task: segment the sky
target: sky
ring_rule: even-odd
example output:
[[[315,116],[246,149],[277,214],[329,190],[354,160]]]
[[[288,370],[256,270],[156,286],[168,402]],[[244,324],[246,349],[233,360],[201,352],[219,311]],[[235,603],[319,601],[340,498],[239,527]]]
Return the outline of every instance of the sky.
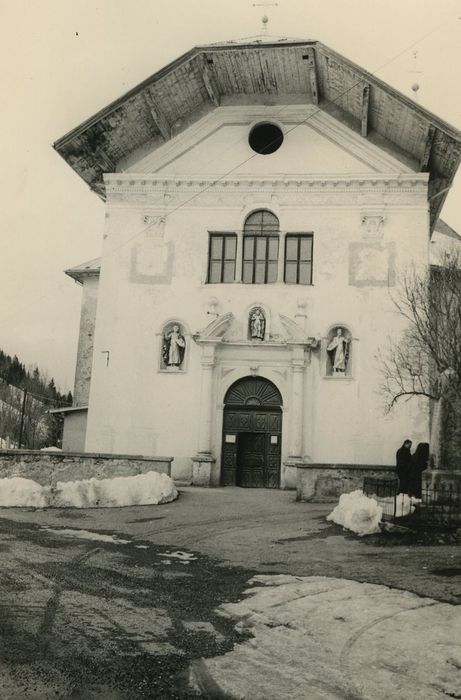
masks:
[[[277,6],[255,7],[252,0],[0,0],[0,53],[3,106],[0,115],[0,203],[1,207],[0,250],[0,349],[46,371],[63,391],[73,388],[82,289],[62,271],[100,255],[105,205],[52,149],[53,142],[125,92],[195,45],[260,35],[262,13],[269,16],[268,35],[319,40],[409,96],[416,96],[411,87],[416,81],[420,86],[417,96],[419,103],[461,130],[461,95],[458,84],[461,67],[461,0],[279,0]],[[461,233],[461,171],[447,198],[442,218]]]

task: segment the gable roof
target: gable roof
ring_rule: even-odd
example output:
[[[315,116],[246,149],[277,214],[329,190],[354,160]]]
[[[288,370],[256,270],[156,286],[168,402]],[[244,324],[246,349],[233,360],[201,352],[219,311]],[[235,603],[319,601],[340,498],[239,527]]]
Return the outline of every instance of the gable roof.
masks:
[[[65,270],[65,274],[74,279],[77,283],[83,284],[84,278],[92,276],[99,276],[100,272],[101,262],[101,258],[99,257],[80,264],[72,268]]]
[[[136,150],[149,145],[153,148],[162,144],[208,112],[221,104],[237,104],[249,99],[267,104],[286,104],[292,101],[314,104],[341,120],[385,150],[389,150],[414,170],[430,173],[429,190],[432,230],[461,159],[461,132],[437,117],[371,74],[317,41],[293,40],[258,41],[241,43],[231,42],[196,47],[151,76],[124,95],[54,143],[54,148],[101,198],[105,198],[103,174],[117,171],[117,164]]]

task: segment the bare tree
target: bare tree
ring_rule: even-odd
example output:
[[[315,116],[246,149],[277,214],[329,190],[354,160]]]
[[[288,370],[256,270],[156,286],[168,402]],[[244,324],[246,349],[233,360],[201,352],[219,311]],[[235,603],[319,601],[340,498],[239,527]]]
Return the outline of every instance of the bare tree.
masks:
[[[458,397],[461,386],[461,257],[459,251],[452,251],[443,255],[439,265],[434,265],[422,272],[412,268],[402,278],[399,291],[392,299],[398,313],[408,321],[407,329],[399,340],[389,340],[388,348],[379,356],[383,379],[382,387],[388,412],[400,399],[422,396],[437,400],[443,397],[449,402]]]

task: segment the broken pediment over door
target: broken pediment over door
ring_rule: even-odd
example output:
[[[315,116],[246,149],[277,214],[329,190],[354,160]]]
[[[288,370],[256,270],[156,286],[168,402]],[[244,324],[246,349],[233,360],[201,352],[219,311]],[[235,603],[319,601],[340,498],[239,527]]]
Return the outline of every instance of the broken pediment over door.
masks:
[[[265,344],[304,343],[309,344],[310,340],[305,330],[293,319],[281,314],[270,314],[268,310],[258,305],[252,305],[249,311],[237,316],[230,312],[220,315],[205,328],[194,336],[196,342],[204,342],[214,340],[224,343],[235,344],[255,345]],[[256,326],[254,321],[255,310],[258,315]],[[253,326],[254,337],[251,330]]]

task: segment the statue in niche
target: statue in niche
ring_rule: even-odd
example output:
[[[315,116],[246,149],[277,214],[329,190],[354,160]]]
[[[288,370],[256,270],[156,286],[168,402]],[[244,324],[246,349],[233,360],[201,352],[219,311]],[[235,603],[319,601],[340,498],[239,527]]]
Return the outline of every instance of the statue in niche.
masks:
[[[165,329],[163,336],[162,355],[163,362],[166,367],[172,367],[180,368],[183,362],[185,353],[186,343],[185,339],[181,332],[181,327],[177,324],[173,324],[171,330]]]
[[[265,335],[266,321],[265,316],[261,308],[257,307],[250,312],[249,321],[249,333],[251,339],[257,339],[264,340]]]
[[[333,375],[338,374],[345,375],[350,353],[350,337],[345,336],[343,327],[336,327],[336,333],[327,346],[327,351],[329,354],[331,361]]]

